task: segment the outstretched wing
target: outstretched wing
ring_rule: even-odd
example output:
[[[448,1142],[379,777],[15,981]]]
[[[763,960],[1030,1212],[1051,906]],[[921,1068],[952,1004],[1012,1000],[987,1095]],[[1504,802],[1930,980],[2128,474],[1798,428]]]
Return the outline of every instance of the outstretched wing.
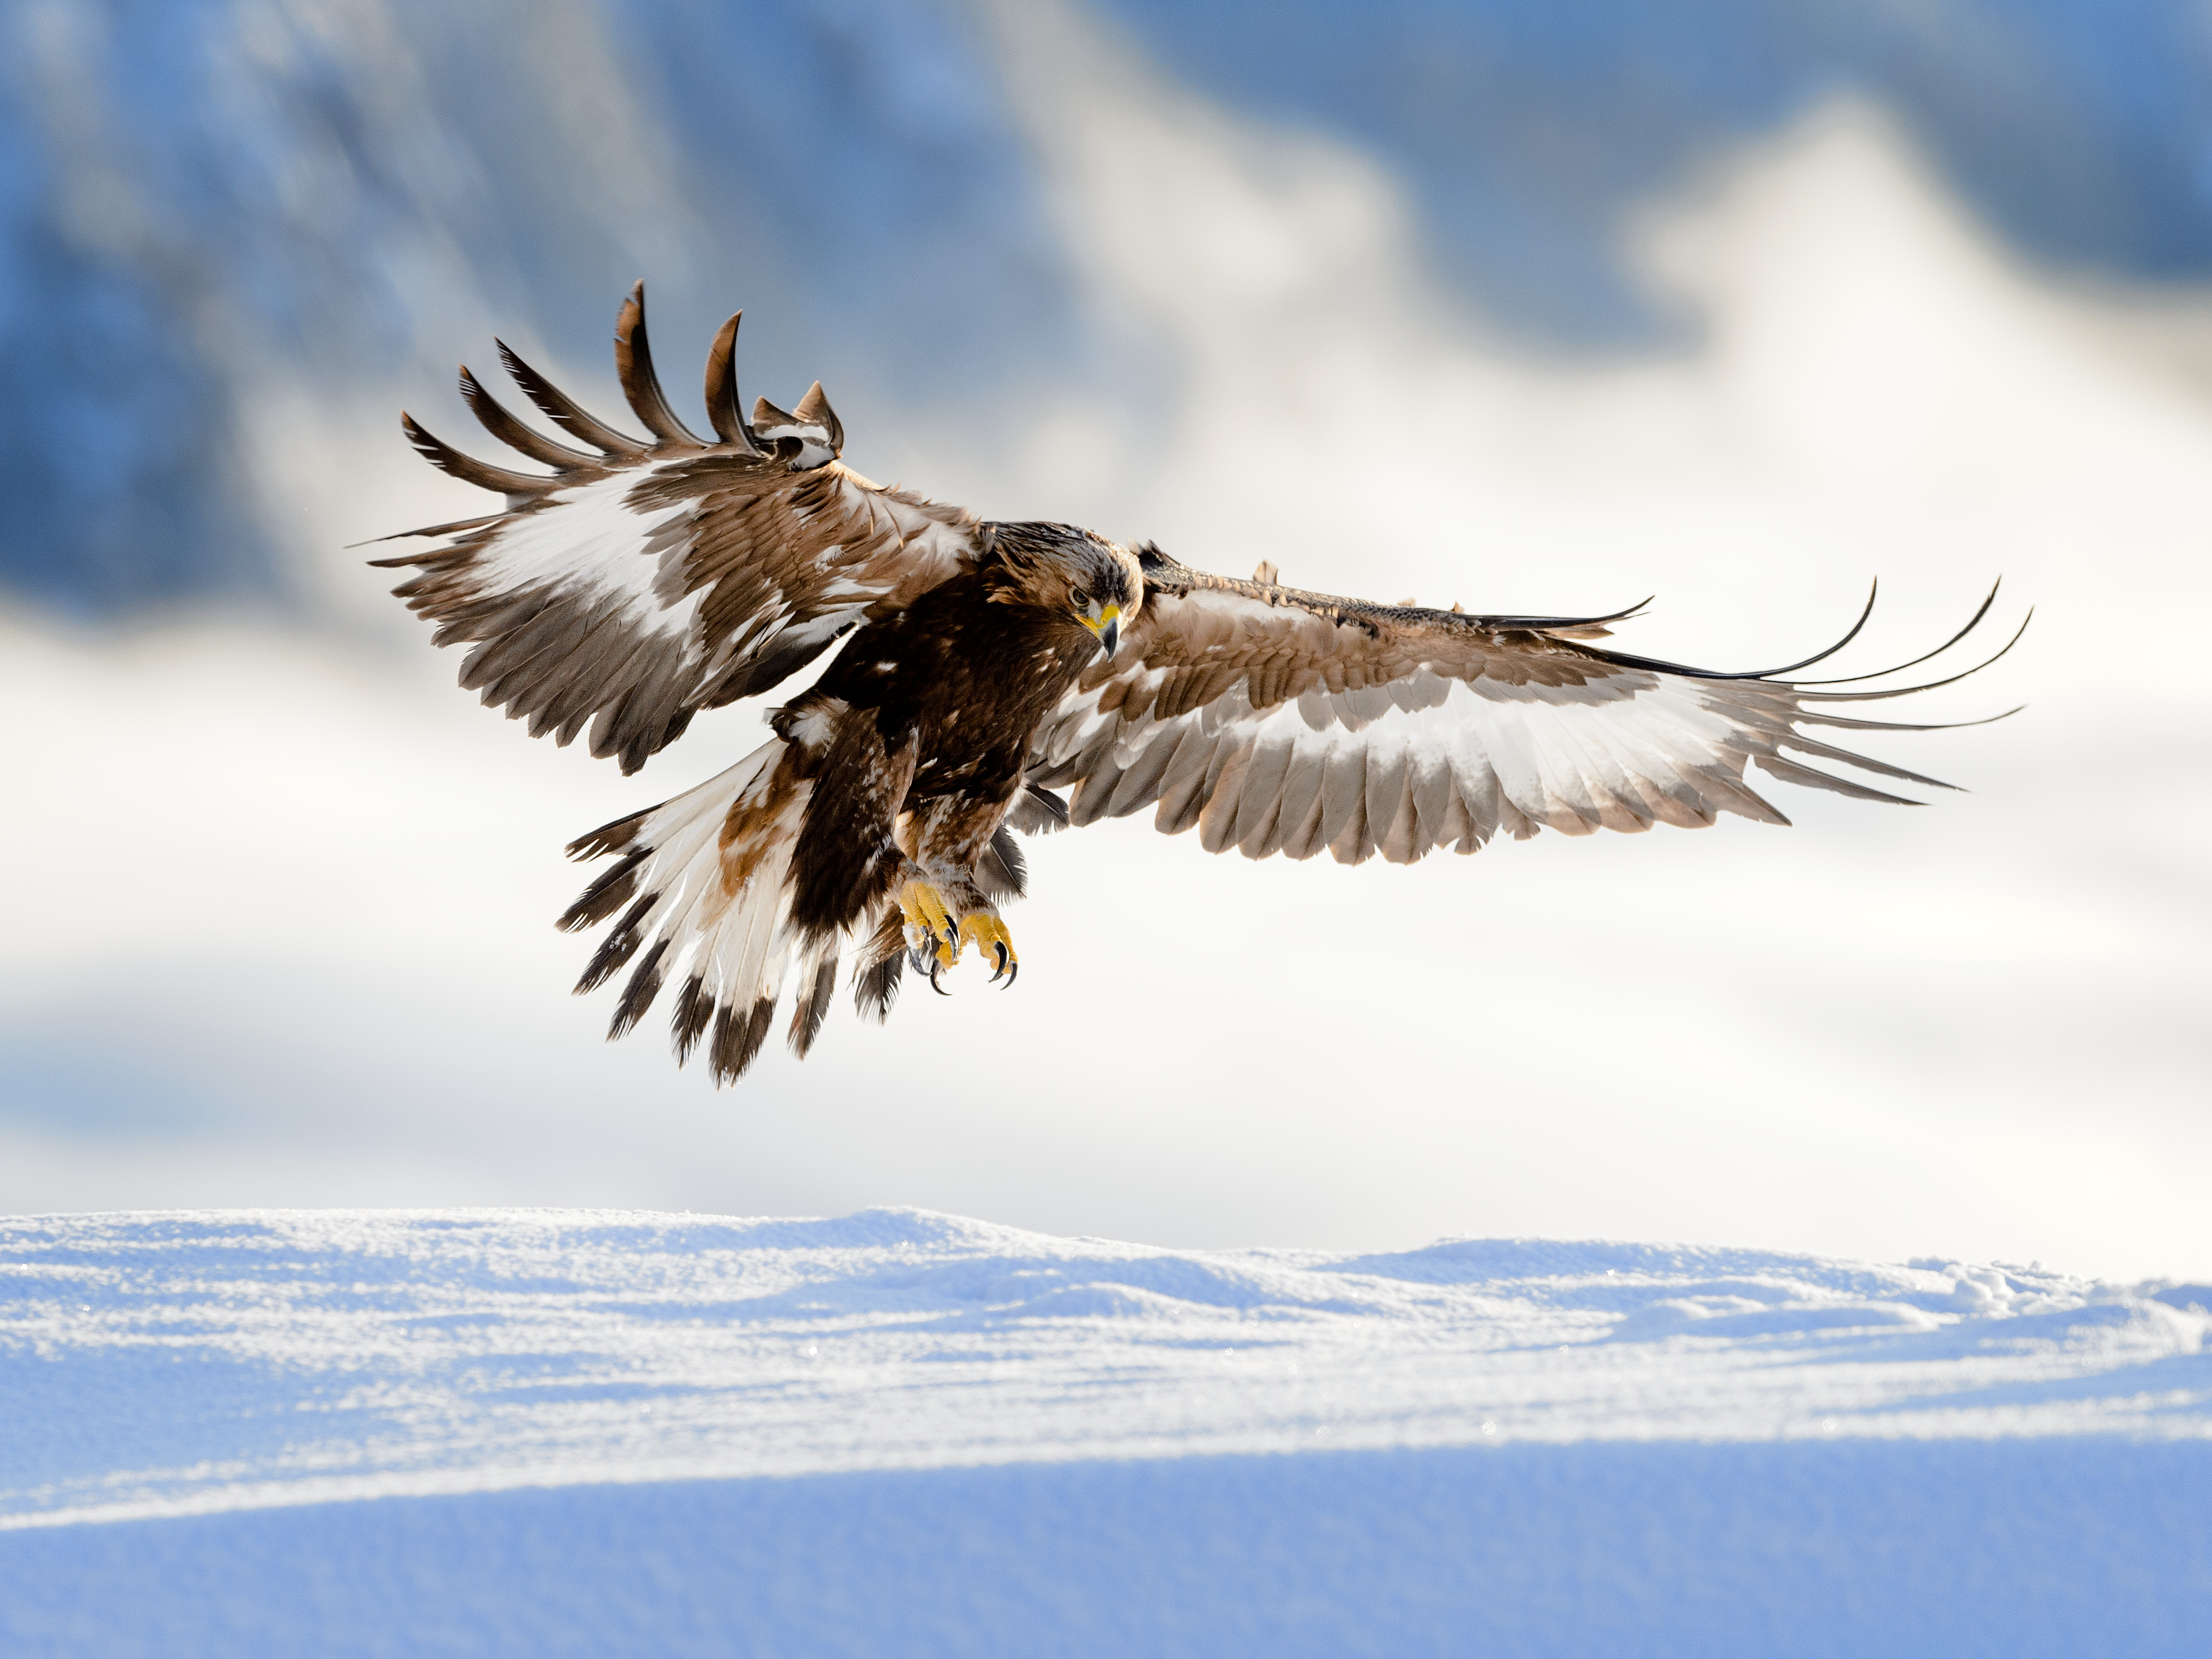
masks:
[[[1923,730],[1841,716],[1832,707],[1921,690],[1822,691],[1779,678],[1820,659],[1745,676],[1713,673],[1607,651],[1587,643],[1626,615],[1592,618],[1497,617],[1366,603],[1196,573],[1147,549],[1146,603],[1121,653],[1093,664],[1038,733],[1028,780],[1039,787],[1073,787],[1070,819],[1079,824],[1158,804],[1157,825],[1169,834],[1198,826],[1206,849],[1306,859],[1326,847],[1339,861],[1413,861],[1437,845],[1471,854],[1501,830],[1523,839],[1544,826],[1570,834],[1711,824],[1719,812],[1788,822],[1744,781],[1747,762],[1782,780],[1886,802],[1903,798],[1808,767],[1784,750],[1935,787],[1948,785],[1826,744],[1799,727]]]
[[[763,690],[801,667],[871,611],[902,605],[974,562],[979,527],[971,513],[872,483],[839,464],[843,430],[817,382],[793,412],[758,400],[749,422],[739,414],[733,359],[740,313],[724,324],[706,363],[705,402],[719,441],[699,439],[675,416],[652,368],[641,283],[621,309],[614,344],[624,396],[651,437],[639,440],[592,417],[501,343],[507,371],[546,416],[590,451],[560,443],[517,420],[463,367],[460,390],[491,434],[551,472],[513,471],[461,454],[404,416],[406,434],[425,458],[454,477],[506,495],[501,513],[408,534],[453,536],[447,546],[373,562],[420,569],[394,592],[437,627],[437,645],[472,642],[460,683],[564,745],[590,725],[590,750],[632,771],[683,732],[694,713]]]

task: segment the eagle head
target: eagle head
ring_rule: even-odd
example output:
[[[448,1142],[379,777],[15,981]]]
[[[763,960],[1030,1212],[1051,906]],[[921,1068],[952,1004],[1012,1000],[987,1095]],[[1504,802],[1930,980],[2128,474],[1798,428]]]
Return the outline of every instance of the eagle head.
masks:
[[[1122,631],[1142,607],[1144,587],[1139,562],[1127,550],[1079,527],[1048,523],[994,524],[991,601],[1028,606],[1072,619],[1095,637],[1110,658]]]

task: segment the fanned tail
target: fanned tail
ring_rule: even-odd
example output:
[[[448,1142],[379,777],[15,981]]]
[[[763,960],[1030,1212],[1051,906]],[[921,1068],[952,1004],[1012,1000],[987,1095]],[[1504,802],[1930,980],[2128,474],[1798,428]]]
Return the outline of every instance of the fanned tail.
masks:
[[[567,932],[594,927],[623,910],[574,988],[580,994],[596,989],[626,967],[631,968],[609,1027],[611,1041],[633,1030],[671,981],[678,985],[671,1027],[679,1064],[701,1047],[718,1085],[744,1075],[765,1042],[791,959],[799,957],[798,994],[788,1039],[796,1053],[805,1054],[826,1015],[839,962],[840,936],[805,939],[791,921],[792,862],[812,781],[802,777],[794,744],[777,738],[712,780],[659,805],[596,830],[570,845],[570,856],[585,859],[618,854],[621,861],[593,883],[559,921]]]

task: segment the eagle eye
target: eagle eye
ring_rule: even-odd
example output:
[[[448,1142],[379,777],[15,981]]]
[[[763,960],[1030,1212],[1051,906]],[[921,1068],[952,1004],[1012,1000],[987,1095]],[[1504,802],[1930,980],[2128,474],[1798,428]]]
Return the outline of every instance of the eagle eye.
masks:
[[[1079,607],[1088,606],[1090,601],[1090,594],[1081,587],[1073,590],[1071,596],[1072,603]]]

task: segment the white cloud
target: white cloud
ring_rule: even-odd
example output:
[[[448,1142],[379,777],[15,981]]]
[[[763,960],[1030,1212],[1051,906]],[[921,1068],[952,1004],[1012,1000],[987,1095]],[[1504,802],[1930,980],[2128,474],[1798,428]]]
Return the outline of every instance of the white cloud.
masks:
[[[1052,88],[1053,105],[1024,112],[1092,301],[1146,358],[1153,399],[1029,411],[1002,433],[856,434],[851,459],[998,514],[1077,517],[1229,571],[1271,556],[1303,585],[1504,609],[1606,608],[1659,591],[1628,647],[1727,666],[1790,659],[1839,630],[1876,571],[1886,595],[1858,663],[1913,654],[1956,626],[1997,571],[2039,621],[2006,664],[1931,702],[1931,719],[2034,705],[2004,726],[1882,744],[1881,752],[1974,787],[1917,813],[1779,793],[1799,827],[1537,842],[1404,869],[1223,861],[1130,822],[1036,844],[1018,990],[908,999],[881,1034],[841,1016],[804,1069],[776,1054],[734,1095],[675,1073],[652,1034],[601,1046],[606,1006],[562,995],[586,951],[548,924],[580,883],[559,842],[734,760],[757,731],[749,714],[719,715],[632,781],[476,710],[423,648],[184,629],[123,642],[44,637],[18,621],[0,639],[0,698],[17,710],[9,914],[0,1016],[20,1098],[0,1146],[0,1206],[371,1202],[648,1203],[762,1213],[909,1202],[1047,1230],[1192,1243],[1388,1244],[1451,1233],[1638,1236],[1854,1253],[2029,1258],[2121,1275],[2212,1268],[2196,1208],[2211,1164],[2198,961],[2206,910],[2203,541],[2212,414],[2183,369],[2212,303],[2144,311],[2031,276],[1991,246],[1876,114],[1843,106],[1718,172],[1636,232],[1651,272],[1704,320],[1694,349],[1595,366],[1531,362],[1425,278],[1413,216],[1371,162],[1314,137],[1261,130],[1165,86],[1073,12],[1025,5],[997,16],[1013,91]],[[316,521],[420,521],[332,465]],[[301,456],[374,415],[349,408],[285,434]]]

